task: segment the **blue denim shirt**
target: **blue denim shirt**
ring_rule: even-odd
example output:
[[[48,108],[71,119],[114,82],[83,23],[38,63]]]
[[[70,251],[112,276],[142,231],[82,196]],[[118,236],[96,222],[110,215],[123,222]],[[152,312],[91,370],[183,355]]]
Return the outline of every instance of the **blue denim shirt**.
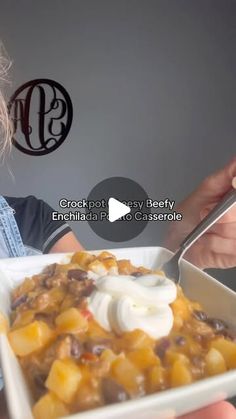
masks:
[[[4,197],[0,195],[0,258],[17,257],[41,254],[42,252],[32,248],[24,245],[14,216],[15,211],[8,204]]]
[[[8,204],[4,198],[0,195],[0,258],[14,257],[21,256],[26,256],[26,251],[23,244],[17,224],[14,215],[14,211]]]
[[[10,207],[4,198],[0,195],[0,258],[17,257],[25,256],[29,255],[38,254],[39,252],[33,249],[24,246],[14,215],[15,211]],[[0,391],[3,386],[3,383],[0,369]]]

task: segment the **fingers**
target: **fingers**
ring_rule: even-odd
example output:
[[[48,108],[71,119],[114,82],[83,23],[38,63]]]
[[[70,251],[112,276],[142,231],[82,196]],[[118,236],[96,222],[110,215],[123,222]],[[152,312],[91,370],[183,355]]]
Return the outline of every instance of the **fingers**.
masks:
[[[232,181],[232,186],[235,190],[236,188],[236,176],[235,176]]]
[[[215,234],[207,233],[199,239],[189,250],[186,254],[185,258],[195,265],[202,269],[211,268],[218,268],[222,269],[234,267],[236,266],[236,239],[226,239]]]
[[[220,170],[209,176],[202,182],[199,188],[199,190],[207,196],[211,197],[217,196],[221,196],[229,190],[232,185],[232,181],[233,179],[236,175],[236,156],[234,156],[234,158],[224,167]]]
[[[207,233],[200,239],[202,242],[203,247],[204,245],[205,251],[211,251],[211,252],[230,256],[235,255],[235,259],[236,257],[236,238],[230,239],[231,238],[220,237],[216,234],[212,233]]]
[[[201,269],[215,268],[220,269],[228,269],[232,268],[236,266],[236,256],[232,256],[217,254],[210,251],[209,252],[199,253],[193,249],[189,251],[188,251],[184,257],[188,261],[196,266]]]
[[[219,236],[220,237],[232,239],[236,238],[236,222],[232,222],[227,223],[218,223],[212,226],[210,230],[209,229],[209,233],[213,233]],[[235,251],[236,253],[236,248]]]
[[[182,416],[177,419],[217,419],[236,419],[236,411],[234,407],[230,403],[223,401],[207,407],[183,416]]]
[[[231,209],[226,212],[217,222],[217,224],[220,223],[230,223],[235,222],[236,224],[236,205],[234,205]],[[214,208],[216,204],[211,204],[213,205],[209,205],[200,212],[200,217],[201,219],[205,218],[208,213]]]

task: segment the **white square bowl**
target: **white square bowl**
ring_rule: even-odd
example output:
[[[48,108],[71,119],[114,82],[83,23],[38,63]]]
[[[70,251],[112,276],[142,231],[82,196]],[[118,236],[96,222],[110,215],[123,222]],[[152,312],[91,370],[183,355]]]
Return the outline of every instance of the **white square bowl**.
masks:
[[[72,415],[66,417],[66,419],[130,419],[130,415],[136,419],[168,419],[198,409],[220,400],[236,395],[236,369],[220,375],[198,381],[190,385],[168,390],[141,398]],[[225,321],[231,326],[236,328],[236,294],[216,280],[187,262],[182,260],[181,267],[182,277],[181,284],[186,295],[190,298],[199,301],[210,316],[218,317]],[[0,354],[8,404],[11,419],[32,419],[31,407],[32,403],[25,381],[18,362],[9,345],[6,336],[2,334],[0,338]],[[65,263],[70,255],[60,254],[50,254],[52,255],[35,256],[23,258],[5,259],[0,260],[0,311],[9,314],[10,298],[9,299],[11,289],[22,281],[25,277],[41,272],[44,267],[54,262]],[[144,247],[140,248],[112,249],[110,251],[119,259],[130,259],[133,264],[137,266],[141,265],[151,268],[156,268],[171,256],[171,252],[166,249],[158,247]],[[101,251],[94,251],[95,255]]]

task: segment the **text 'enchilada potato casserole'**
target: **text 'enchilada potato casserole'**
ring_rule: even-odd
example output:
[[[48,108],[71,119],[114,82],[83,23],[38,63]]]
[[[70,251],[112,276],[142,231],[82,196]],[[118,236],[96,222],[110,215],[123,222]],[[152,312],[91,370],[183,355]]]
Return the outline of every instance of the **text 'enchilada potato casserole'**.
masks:
[[[181,288],[165,277],[162,272],[133,266],[129,260],[117,260],[111,253],[103,251],[97,256],[84,252],[75,253],[68,264],[51,264],[40,274],[27,279],[12,292],[11,327],[7,335],[14,352],[19,359],[34,399],[33,414],[36,419],[51,419],[97,407],[125,401],[179,386],[190,384],[195,381],[236,368],[236,336],[222,320],[208,317],[198,302],[190,301],[184,294]]]

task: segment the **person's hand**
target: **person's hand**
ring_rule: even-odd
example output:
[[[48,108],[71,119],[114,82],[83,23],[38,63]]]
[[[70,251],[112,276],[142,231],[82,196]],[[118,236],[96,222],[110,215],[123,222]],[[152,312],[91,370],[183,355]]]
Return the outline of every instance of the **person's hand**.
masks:
[[[177,250],[181,242],[190,232],[208,213],[232,187],[232,181],[236,174],[236,156],[229,164],[219,171],[206,178],[192,194],[188,197],[177,207],[177,211],[183,214],[183,220],[171,223],[165,244],[167,248],[173,251]],[[187,251],[184,257],[192,263],[203,269],[208,268],[228,268],[236,266],[236,204],[210,229]]]
[[[223,401],[222,401],[199,410],[182,416],[177,418],[178,419],[236,419],[236,410],[233,405],[232,406],[229,402]]]

